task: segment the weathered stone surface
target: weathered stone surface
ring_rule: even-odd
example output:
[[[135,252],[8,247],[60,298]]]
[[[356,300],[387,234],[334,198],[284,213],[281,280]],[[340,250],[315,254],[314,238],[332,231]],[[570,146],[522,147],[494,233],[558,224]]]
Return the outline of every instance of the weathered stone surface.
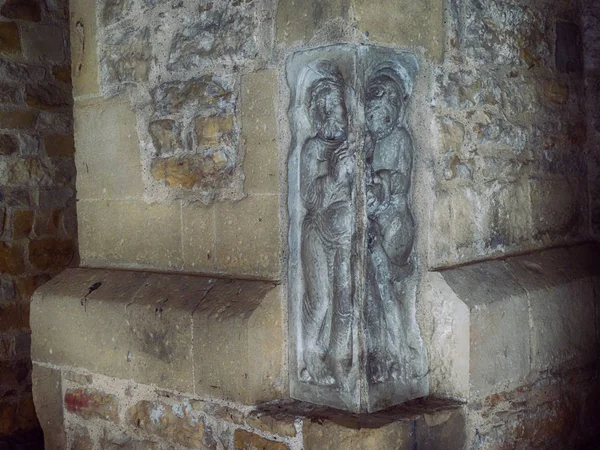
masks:
[[[260,29],[260,19],[266,19],[260,16],[258,2],[252,2],[228,0],[221,2],[211,2],[200,7],[199,16],[196,22],[185,27],[175,35],[169,52],[168,65],[168,70],[187,70],[192,68],[205,66],[206,62],[212,60],[228,62],[240,62],[257,56],[261,34]]]
[[[183,392],[194,392],[192,342],[192,314],[213,285],[208,278],[151,274],[127,308],[127,319],[130,326],[131,339],[130,352],[132,371],[137,381]]]
[[[0,102],[5,104],[22,105],[23,103],[22,96],[23,98],[22,87],[20,86],[9,83],[0,83]]]
[[[0,128],[13,129],[25,129],[33,127],[34,124],[37,117],[37,115],[34,111],[22,110],[14,110],[12,111],[0,111]]]
[[[206,75],[186,82],[171,82],[161,84],[153,93],[153,97],[157,113],[163,115],[178,113],[189,110],[194,111],[217,109],[221,109],[224,105],[230,104],[232,98],[232,94],[228,87],[210,75]]]
[[[61,210],[49,210],[43,209],[36,211],[33,229],[36,237],[55,236],[59,230],[61,218]]]
[[[1,15],[10,19],[22,20],[35,22],[39,22],[41,18],[41,13],[40,2],[37,0],[7,0],[0,10]]]
[[[33,226],[33,211],[23,210],[16,210],[13,213],[12,223],[13,221],[12,230],[12,239],[15,240],[21,239],[25,237],[28,237],[32,230]]]
[[[63,373],[63,378],[66,380],[71,381],[77,384],[82,385],[87,385],[91,384],[93,380],[93,376],[89,374],[85,374],[69,370]]]
[[[36,239],[29,242],[29,262],[35,267],[41,270],[46,270],[53,271],[60,270],[69,265],[74,255],[74,244],[72,240],[64,240],[53,238],[48,238],[44,239]]]
[[[67,410],[88,420],[92,418],[99,418],[119,424],[119,418],[118,401],[115,396],[99,391],[86,388],[84,389],[68,389],[65,394],[64,403]]]
[[[188,270],[210,273],[216,270],[215,234],[215,226],[214,207],[203,207],[190,205],[182,210],[182,232],[184,269]]]
[[[204,448],[204,440],[205,428],[203,422],[199,419],[191,415],[191,407],[189,403],[177,404],[173,406],[157,402],[151,402],[142,400],[128,410],[128,421],[132,426],[149,434],[187,447],[196,448]]]
[[[154,160],[151,168],[153,177],[157,180],[165,180],[172,188],[179,188],[190,189],[197,185],[200,186],[215,188],[221,186],[227,182],[228,175],[232,172],[235,161],[231,153],[225,150],[217,150],[201,155],[182,157],[173,157]]]
[[[111,435],[105,431],[105,432],[100,441],[101,448],[104,450],[160,450],[161,448],[159,443],[146,440],[136,440],[126,435]]]
[[[564,84],[552,80],[548,81],[544,84],[543,93],[544,97],[545,97],[552,102],[558,104],[564,104],[568,102],[569,96],[569,90],[568,85]]]
[[[106,83],[111,84],[115,84],[129,82],[140,82],[148,80],[152,56],[151,42],[150,37],[151,33],[149,27],[137,28],[130,23],[123,23],[118,27],[112,28],[105,41],[101,52],[102,76]]]
[[[459,151],[461,148],[464,141],[465,133],[464,126],[460,123],[449,118],[445,118],[440,121],[440,126],[442,134],[443,144],[443,152],[452,151]]]
[[[31,297],[37,288],[45,283],[51,279],[50,275],[46,274],[39,274],[33,275],[23,276],[15,280],[15,284],[17,292],[21,301],[28,303]]]
[[[67,65],[63,66],[55,66],[52,68],[52,72],[55,79],[63,83],[71,85],[72,80],[71,79],[71,67]]]
[[[35,406],[41,427],[44,431],[45,450],[64,450],[66,447],[66,438],[63,423],[63,403],[60,371],[42,366],[34,363],[32,379],[33,385],[33,394]]]
[[[248,426],[276,435],[287,436],[292,437],[296,436],[295,422],[293,418],[285,417],[276,417],[255,411],[251,411],[246,418],[246,422]]]
[[[79,249],[82,266],[137,267],[170,269],[182,267],[181,235],[181,207],[178,202],[170,205],[157,204],[149,205],[142,201],[102,201],[80,201],[77,206],[78,210]],[[152,245],[148,245],[148,236],[160,236],[161,238]]]
[[[71,444],[68,450],[93,450],[93,442],[91,438],[87,429],[81,426],[73,425],[69,431]]]
[[[25,89],[25,100],[28,106],[35,109],[50,110],[67,107],[71,105],[71,95],[70,91],[61,87],[61,86],[49,84],[46,85],[40,84],[28,85]]]
[[[409,1],[385,0],[375,4],[364,0],[351,0],[355,11],[357,24],[363,33],[368,33],[369,39],[378,42],[399,45],[414,45],[424,47],[432,59],[441,59],[444,48],[444,4],[441,0],[437,0],[427,3],[416,3]],[[428,33],[422,33],[425,28]]]
[[[15,298],[16,293],[14,284],[13,280],[0,278],[0,301],[4,303]]]
[[[16,139],[12,135],[2,134],[0,137],[0,155],[7,156],[5,155],[10,155],[18,151],[19,149],[18,143]]]
[[[136,118],[127,101],[119,101],[101,102],[93,101],[76,105],[74,110],[75,122],[75,145],[77,149],[75,156],[77,168],[77,190],[79,199],[117,199],[127,197],[140,198],[143,191],[139,147],[136,130]]]
[[[19,275],[24,272],[25,268],[23,252],[23,246],[16,244],[11,245],[4,242],[0,242],[0,272],[15,275]]]
[[[272,279],[280,278],[278,196],[251,196],[237,203],[225,205],[219,204],[215,206],[218,233],[216,247],[217,266],[222,270],[235,273],[255,274]],[[246,217],[244,224],[240,222],[239,217]]]
[[[107,0],[102,6],[102,17],[103,25],[107,26],[122,19],[131,9],[133,5],[133,0]]]
[[[241,87],[241,115],[242,125],[241,136],[245,146],[244,167],[244,173],[246,177],[244,185],[245,191],[250,194],[257,193],[278,193],[278,151],[277,140],[276,99],[278,91],[277,71],[272,70],[265,70],[242,76]]]
[[[52,283],[47,283],[36,291],[31,304],[32,342],[32,360],[40,362],[76,367],[98,373],[127,379],[131,377],[131,365],[127,358],[129,350],[129,328],[127,324],[125,305],[129,303],[148,275],[144,273],[80,269],[67,269],[56,276]],[[77,346],[64,345],[65,342],[78,342]],[[110,328],[112,333],[105,333]]]
[[[23,52],[29,61],[38,60],[61,64],[65,62],[66,53],[65,36],[64,30],[59,26],[34,24],[21,27]]]
[[[234,449],[239,450],[250,450],[254,449],[271,450],[289,450],[289,447],[283,443],[267,439],[255,434],[242,429],[237,429],[234,434]]]
[[[283,341],[284,325],[280,293],[279,289],[274,289],[271,283],[261,282],[218,280],[193,315],[194,329],[194,359],[196,379],[196,393],[234,400],[246,404],[250,404],[279,398],[286,391]],[[251,355],[261,354],[260,361]],[[222,358],[222,354],[227,354],[228,358]]]
[[[73,155],[75,152],[75,148],[74,139],[72,135],[65,135],[54,134],[50,135],[46,135],[44,138],[44,147],[46,151],[46,155],[50,157],[64,157]]]
[[[234,122],[233,120],[233,116],[226,116],[224,117],[216,116],[210,117],[197,117],[194,121],[194,128],[197,146],[214,146],[231,143]]]
[[[276,23],[276,41],[290,45],[297,41],[309,42],[313,37],[315,32],[329,21],[342,19],[347,20],[349,15],[349,6],[347,1],[343,0],[338,0],[323,2],[317,0],[313,1],[296,2],[291,0],[283,0],[278,3]]]
[[[0,53],[4,53],[11,54],[19,53],[21,50],[19,31],[15,23],[13,22],[0,22]]]
[[[167,119],[166,119],[152,121],[149,126],[149,132],[152,138],[152,141],[157,152],[160,155],[168,154],[184,148],[181,136],[181,130],[179,124],[175,121]]]
[[[98,75],[98,64],[96,38],[96,2],[93,0],[81,0],[70,4],[70,33],[73,85],[73,93],[74,97],[95,94],[99,92]]]

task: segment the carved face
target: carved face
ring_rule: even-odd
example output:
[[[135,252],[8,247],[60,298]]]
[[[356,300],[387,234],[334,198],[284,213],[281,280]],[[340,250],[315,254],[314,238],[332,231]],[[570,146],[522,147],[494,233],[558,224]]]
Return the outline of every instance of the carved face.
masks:
[[[396,126],[402,107],[402,96],[399,88],[395,81],[386,76],[380,76],[371,80],[367,87],[366,96],[366,105],[365,110],[367,127],[375,139],[381,139],[387,137]]]
[[[330,141],[341,141],[345,140],[347,132],[347,113],[344,101],[343,91],[340,86],[331,82],[325,81],[318,84],[314,89],[312,96],[311,105],[313,121],[318,136],[322,139]]]

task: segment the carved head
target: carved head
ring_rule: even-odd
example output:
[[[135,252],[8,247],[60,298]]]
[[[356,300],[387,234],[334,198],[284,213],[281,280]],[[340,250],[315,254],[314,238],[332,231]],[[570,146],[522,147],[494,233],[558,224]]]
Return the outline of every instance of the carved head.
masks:
[[[318,61],[313,69],[317,77],[310,90],[310,107],[311,117],[318,136],[323,140],[339,142],[346,139],[348,123],[344,95],[343,78],[339,70],[335,65],[328,61]]]
[[[375,139],[381,139],[387,137],[398,124],[403,115],[405,99],[409,96],[405,94],[402,84],[387,70],[381,71],[369,80],[366,91],[366,100],[365,111],[367,128],[372,134]]]

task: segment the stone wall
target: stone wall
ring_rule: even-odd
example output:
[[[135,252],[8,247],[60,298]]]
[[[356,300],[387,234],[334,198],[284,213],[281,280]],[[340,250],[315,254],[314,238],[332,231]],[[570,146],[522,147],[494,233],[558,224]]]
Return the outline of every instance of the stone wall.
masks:
[[[76,215],[74,198],[75,168],[73,154],[71,75],[68,45],[68,6],[65,1],[5,0],[0,3],[0,436],[39,427],[31,395],[29,307],[30,299],[35,289],[72,262],[76,253]]]

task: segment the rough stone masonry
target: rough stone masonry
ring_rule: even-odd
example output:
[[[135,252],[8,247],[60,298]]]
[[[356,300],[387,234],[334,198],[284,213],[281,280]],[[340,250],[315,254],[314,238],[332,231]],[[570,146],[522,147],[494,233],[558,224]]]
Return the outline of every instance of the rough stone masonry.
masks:
[[[75,181],[70,58],[68,47],[68,5],[61,1],[23,1],[7,0],[0,3],[0,442],[5,436],[26,432],[34,438],[34,430],[39,427],[31,392],[29,305],[31,296],[36,289],[70,264],[77,253],[76,240]]]

